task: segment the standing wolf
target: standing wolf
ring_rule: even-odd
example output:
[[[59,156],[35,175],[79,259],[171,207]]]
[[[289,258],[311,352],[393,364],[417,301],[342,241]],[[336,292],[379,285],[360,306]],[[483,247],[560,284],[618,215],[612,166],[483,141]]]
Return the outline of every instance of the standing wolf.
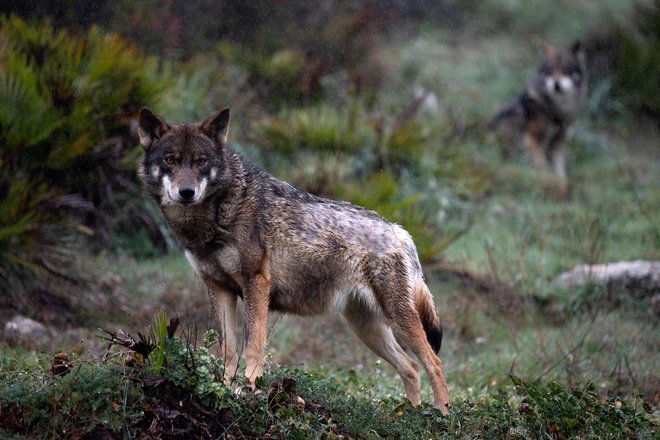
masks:
[[[357,335],[369,348],[396,368],[403,382],[408,399],[414,404],[420,404],[420,368],[399,345],[394,334],[401,338],[418,357],[431,379],[435,404],[446,414],[449,400],[441,361],[436,354],[440,348],[442,336],[441,322],[424,279],[414,243],[406,231],[375,213],[349,203],[316,197],[276,178],[243,159],[226,145],[230,110],[226,109],[201,122],[169,124],[146,108],[139,112],[139,137],[145,152],[138,172],[147,190],[155,200],[193,267],[206,284],[222,335],[221,353],[226,363],[226,381],[234,376],[238,368],[236,321],[237,298],[241,296],[245,307],[244,331],[247,363],[246,374],[253,387],[256,378],[262,375],[268,311],[273,310],[308,316],[331,311],[341,312]]]
[[[491,128],[501,127],[507,142],[522,140],[523,145],[532,155],[533,164],[539,168],[545,168],[550,160],[553,171],[560,181],[563,196],[567,195],[568,187],[565,163],[565,143],[569,129],[585,102],[588,88],[585,55],[580,43],[576,42],[569,50],[559,50],[547,44],[543,45],[544,57],[535,74],[521,95],[502,109],[492,120],[490,124]]]

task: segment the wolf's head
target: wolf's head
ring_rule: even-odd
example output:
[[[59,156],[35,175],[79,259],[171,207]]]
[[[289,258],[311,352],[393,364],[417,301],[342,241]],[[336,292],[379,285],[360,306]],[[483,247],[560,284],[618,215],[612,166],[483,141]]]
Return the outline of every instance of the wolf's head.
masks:
[[[200,203],[220,187],[217,183],[225,172],[225,147],[230,116],[229,108],[219,111],[209,118],[200,122],[173,124],[168,123],[148,109],[143,107],[138,116],[138,131],[141,144],[145,151],[139,170],[140,177],[149,192],[161,206],[186,206]]]
[[[538,68],[534,83],[536,90],[549,98],[561,110],[571,111],[573,106],[577,105],[584,96],[587,84],[585,54],[580,42],[576,42],[569,50],[561,50],[547,44],[543,44],[544,57]]]

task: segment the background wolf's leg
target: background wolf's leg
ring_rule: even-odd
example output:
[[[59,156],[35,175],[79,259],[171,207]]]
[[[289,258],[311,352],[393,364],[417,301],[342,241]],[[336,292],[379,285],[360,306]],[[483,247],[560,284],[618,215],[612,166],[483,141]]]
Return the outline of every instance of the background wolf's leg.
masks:
[[[245,321],[244,328],[246,352],[246,375],[253,387],[257,378],[263,375],[264,351],[267,333],[267,320],[269,300],[269,281],[263,274],[259,273],[250,279],[244,293],[245,315]]]
[[[204,279],[207,286],[211,304],[217,320],[221,343],[220,349],[222,357],[225,363],[225,375],[224,379],[226,383],[231,383],[235,378],[238,367],[239,359],[240,355],[237,349],[237,328],[236,317],[237,295],[221,286],[211,279]]]
[[[530,153],[532,157],[532,161],[535,167],[539,168],[543,168],[547,166],[547,161],[545,153],[543,147],[542,142],[543,138],[537,133],[534,132],[530,133],[525,133],[523,138],[523,142],[525,146]]]
[[[565,166],[565,150],[562,142],[552,153],[552,161],[553,169],[559,180],[560,189],[562,197],[568,197],[569,189],[568,181]]]
[[[356,300],[351,303],[347,304],[344,315],[349,324],[356,334],[372,351],[392,365],[397,371],[403,382],[407,398],[415,405],[421,404],[421,391],[419,371],[419,366],[408,356],[395,339],[391,329],[378,314],[373,312]]]

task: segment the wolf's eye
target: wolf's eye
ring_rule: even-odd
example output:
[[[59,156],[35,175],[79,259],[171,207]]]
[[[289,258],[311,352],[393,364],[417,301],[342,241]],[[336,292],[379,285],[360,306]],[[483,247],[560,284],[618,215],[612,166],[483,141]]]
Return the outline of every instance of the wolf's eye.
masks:
[[[170,155],[171,156],[165,156],[164,160],[166,164],[170,165],[174,165],[176,161],[175,157]]]
[[[196,162],[198,166],[204,166],[207,162],[208,161],[206,157],[201,157],[197,159]]]

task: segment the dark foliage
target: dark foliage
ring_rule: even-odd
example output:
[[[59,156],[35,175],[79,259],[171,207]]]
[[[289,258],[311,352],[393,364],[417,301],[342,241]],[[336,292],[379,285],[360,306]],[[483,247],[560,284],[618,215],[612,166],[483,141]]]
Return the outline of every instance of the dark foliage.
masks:
[[[96,243],[110,246],[113,235],[119,233],[132,234],[146,226],[154,241],[162,240],[159,229],[138,194],[134,165],[136,142],[130,126],[131,119],[140,106],[151,102],[160,87],[154,76],[154,65],[137,50],[118,37],[103,34],[95,27],[82,37],[75,37],[63,31],[56,31],[49,25],[30,25],[15,17],[2,19],[0,31],[0,165],[3,171],[0,177],[0,301],[10,301],[18,310],[41,290],[48,293],[60,291],[52,282],[80,284],[85,280],[78,263],[82,256],[80,233],[93,237]],[[64,304],[69,300],[58,293]]]

